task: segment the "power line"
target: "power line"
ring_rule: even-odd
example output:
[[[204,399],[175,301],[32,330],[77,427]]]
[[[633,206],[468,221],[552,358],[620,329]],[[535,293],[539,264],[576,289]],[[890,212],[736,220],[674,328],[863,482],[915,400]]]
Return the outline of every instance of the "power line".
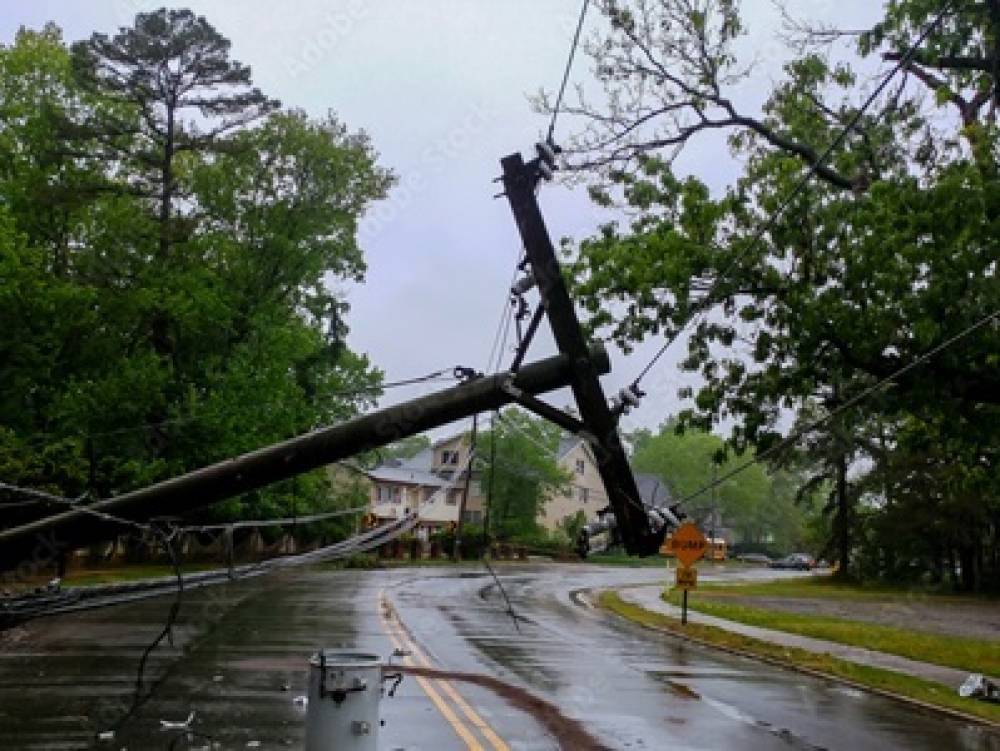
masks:
[[[500,318],[495,334],[487,363],[486,372],[491,373],[497,371],[503,358],[503,353],[511,323],[512,313],[512,308],[509,301],[510,290],[515,283],[520,266],[520,258],[515,265],[510,281],[504,293],[504,300]]]
[[[721,484],[771,456],[793,445],[798,439],[820,427],[842,413],[858,405],[886,386],[971,334],[1000,318],[1000,311],[995,311],[943,342],[905,366],[892,373],[823,416],[794,431],[783,440],[680,500],[680,504],[686,503]]]
[[[217,530],[251,528],[307,524],[353,514],[362,513],[369,507],[361,506],[304,516],[258,520],[243,520],[232,522],[215,523],[202,525],[191,525],[176,528],[178,532],[201,532]]]
[[[561,108],[562,102],[582,30],[589,4],[589,0],[584,0],[566,64],[560,87],[552,114],[549,126],[546,140],[551,143],[553,138],[556,122]]]
[[[856,127],[869,108],[884,91],[899,72],[911,64],[923,43],[944,18],[954,4],[955,0],[949,0],[926,27],[893,68],[867,98],[849,121],[793,187],[777,208],[752,236],[748,250],[755,250],[763,240],[765,234],[773,229],[776,223],[797,196],[807,185],[826,161]],[[672,345],[711,301],[720,279],[731,271],[739,259],[734,257],[717,277],[716,281],[688,318],[667,340],[634,380],[632,385],[638,385]]]
[[[422,376],[417,376],[396,381],[349,389],[334,391],[324,395],[333,398],[353,397],[367,395],[377,395],[387,390],[425,383],[444,382],[452,382],[458,378],[456,374],[457,367],[447,367]],[[209,410],[184,416],[104,431],[83,432],[79,434],[89,438],[95,438],[147,431],[152,428],[191,423],[215,415],[223,415]],[[63,435],[50,431],[38,432],[33,431],[31,435],[35,437]],[[277,406],[264,404],[263,408]]]
[[[423,383],[451,381],[455,379],[454,368],[446,368],[424,375],[381,384],[374,384],[370,386],[335,391],[325,395],[334,398],[350,397],[377,394],[389,389],[399,388]],[[145,431],[152,427],[161,427],[174,424],[182,424],[199,420],[212,415],[210,411],[146,424],[100,432],[87,433],[89,437],[98,437]]]
[[[7,508],[33,506],[40,504],[53,504],[65,506],[91,515],[106,521],[148,532],[152,529],[150,525],[110,514],[90,507],[82,502],[90,495],[86,493],[72,499],[63,497],[37,490],[14,485],[4,482],[0,482],[0,490],[28,497],[29,501],[0,504],[0,509]]]

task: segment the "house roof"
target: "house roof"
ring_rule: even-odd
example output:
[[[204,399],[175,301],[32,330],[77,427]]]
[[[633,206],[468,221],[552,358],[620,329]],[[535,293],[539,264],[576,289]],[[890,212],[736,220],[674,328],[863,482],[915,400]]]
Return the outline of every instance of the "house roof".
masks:
[[[433,449],[437,448],[463,438],[468,434],[468,431],[460,431],[449,436],[438,440],[433,443],[431,447]]]
[[[441,487],[447,484],[447,480],[433,473],[429,469],[425,470],[406,466],[394,466],[382,465],[371,470],[367,475],[373,480],[378,481],[403,483],[434,487]]]
[[[410,458],[392,460],[371,470],[368,474],[371,480],[404,483],[439,488],[448,485],[451,481],[447,478],[432,472],[434,449],[466,435],[461,432],[434,443],[432,447],[423,450]],[[634,476],[642,502],[651,506],[662,506],[672,502],[672,496],[668,487],[658,475],[650,473],[635,472]],[[584,439],[576,435],[565,433],[561,436],[556,453],[556,461],[561,460],[582,443],[590,454],[589,447]]]
[[[659,476],[654,474],[636,472],[634,475],[637,487],[639,491],[640,497],[644,504],[651,506],[662,506],[671,501],[671,495],[669,489]]]
[[[575,434],[564,433],[560,439],[559,445],[557,449],[556,456],[557,461],[565,456],[584,440]]]

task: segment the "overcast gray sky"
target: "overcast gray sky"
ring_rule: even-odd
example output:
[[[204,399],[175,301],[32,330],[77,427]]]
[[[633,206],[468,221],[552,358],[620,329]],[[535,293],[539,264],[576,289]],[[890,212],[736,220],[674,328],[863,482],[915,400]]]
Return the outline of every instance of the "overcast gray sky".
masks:
[[[519,247],[516,230],[505,200],[494,200],[500,157],[517,150],[528,152],[548,123],[528,105],[527,94],[558,86],[580,5],[577,0],[336,0],[193,0],[181,4],[203,15],[233,43],[232,57],[252,66],[255,82],[267,93],[317,116],[331,109],[351,128],[369,132],[383,165],[393,169],[401,181],[390,197],[367,218],[361,237],[369,268],[366,284],[340,287],[351,304],[349,344],[386,371],[387,380],[402,379],[460,363],[484,369]],[[0,39],[9,42],[20,25],[37,28],[50,19],[61,25],[69,42],[130,23],[136,12],[160,7],[162,2],[121,0],[1,0]],[[738,93],[747,106],[758,106],[780,72],[781,50],[773,37],[779,20],[770,0],[744,0],[750,35],[743,45],[762,60],[753,80]],[[550,185],[539,196],[553,238],[587,236],[606,216],[592,207],[583,189]],[[655,426],[681,407],[674,393],[686,379],[675,367],[684,347],[674,349],[644,383],[650,393],[641,410],[626,420],[626,427]],[[789,0],[789,7],[810,18],[855,27],[869,22],[881,4],[868,0]],[[704,142],[684,155],[679,168],[695,173],[718,189],[733,177],[736,168],[719,142]],[[660,344],[654,338],[629,356],[613,351],[613,373],[605,380],[609,393],[628,383]],[[589,61],[580,55],[571,80],[585,83],[590,78]],[[422,387],[387,393],[383,405],[430,389]],[[547,334],[533,347],[533,357],[551,354],[554,350]],[[573,123],[565,121],[555,135],[567,137]],[[556,395],[555,403],[568,404],[567,395]]]

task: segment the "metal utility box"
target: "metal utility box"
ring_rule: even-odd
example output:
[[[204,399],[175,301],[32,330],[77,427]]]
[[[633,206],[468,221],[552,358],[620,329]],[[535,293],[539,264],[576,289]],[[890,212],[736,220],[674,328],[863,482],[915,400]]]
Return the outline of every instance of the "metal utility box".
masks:
[[[382,689],[382,659],[373,654],[336,650],[321,650],[310,659],[310,669],[306,727],[306,751],[376,751],[378,746],[379,706]]]

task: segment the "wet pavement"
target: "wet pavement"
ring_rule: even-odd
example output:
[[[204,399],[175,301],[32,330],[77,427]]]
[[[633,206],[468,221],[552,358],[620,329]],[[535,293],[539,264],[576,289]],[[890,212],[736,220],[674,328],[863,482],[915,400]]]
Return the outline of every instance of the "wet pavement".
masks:
[[[173,643],[154,652],[148,664],[144,689],[156,685],[151,697],[132,711],[138,659],[161,628],[172,599],[168,597],[38,621],[0,636],[0,749],[158,749],[223,748],[302,748],[305,710],[293,700],[306,692],[307,657],[319,647],[350,647],[388,656],[396,646],[412,652],[407,662],[430,671],[426,677],[407,676],[395,698],[384,698],[380,749],[559,749],[544,717],[488,686],[439,677],[439,670],[492,676],[550,703],[611,749],[959,749],[1000,751],[1000,733],[822,680],[680,642],[587,607],[580,589],[663,580],[665,572],[655,569],[604,569],[580,565],[503,566],[499,571],[517,616],[517,631],[495,584],[481,569],[402,569],[382,571],[298,570],[187,594]],[[160,720],[184,720],[194,710],[193,735],[162,729]],[[120,725],[112,742],[96,741],[98,732]]]

